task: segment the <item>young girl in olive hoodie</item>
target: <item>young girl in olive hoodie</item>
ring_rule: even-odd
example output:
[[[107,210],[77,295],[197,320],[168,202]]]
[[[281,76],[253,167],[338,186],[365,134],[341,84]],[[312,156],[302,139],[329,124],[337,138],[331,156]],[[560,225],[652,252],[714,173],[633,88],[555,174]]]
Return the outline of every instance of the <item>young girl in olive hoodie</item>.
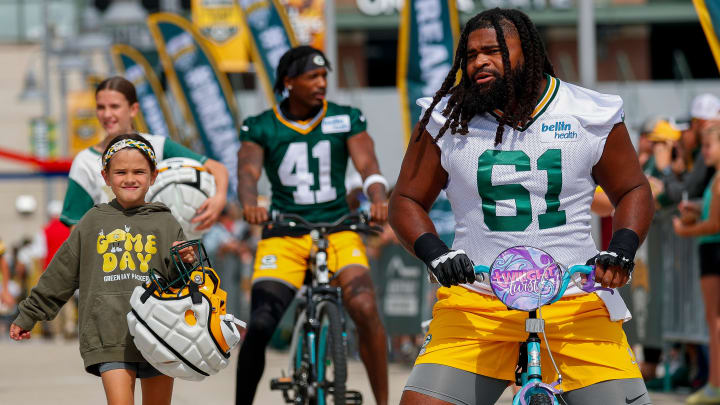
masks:
[[[170,248],[184,239],[182,228],[165,205],[145,202],[145,195],[157,176],[155,155],[151,145],[141,135],[131,134],[115,137],[104,151],[102,176],[117,198],[109,203],[97,205],[87,212],[57,253],[27,299],[19,304],[19,315],[11,326],[10,335],[14,340],[30,339],[30,331],[37,321],[53,319],[64,303],[79,289],[79,330],[80,350],[86,370],[93,374],[101,376],[108,404],[133,404],[135,378],[141,378],[143,404],[170,404],[174,379],[161,374],[147,363],[134,345],[127,326],[126,315],[130,310],[129,299],[134,288],[148,280],[149,269],[154,268],[165,277],[174,278],[176,269],[170,267]],[[192,261],[192,252],[189,248],[183,252],[183,260]]]

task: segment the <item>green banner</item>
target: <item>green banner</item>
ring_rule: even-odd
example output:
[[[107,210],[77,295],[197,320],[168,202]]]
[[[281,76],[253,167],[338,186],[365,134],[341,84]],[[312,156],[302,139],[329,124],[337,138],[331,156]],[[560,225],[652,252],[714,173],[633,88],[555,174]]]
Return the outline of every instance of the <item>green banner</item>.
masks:
[[[455,0],[405,0],[401,16],[398,54],[397,81],[400,95],[406,144],[409,139],[413,127],[418,120],[421,110],[414,102],[419,98],[434,95],[441,86],[453,63],[455,43],[458,37],[459,23]]]
[[[430,318],[432,305],[435,301],[434,292],[429,283],[425,264],[406,251],[400,244],[390,244],[383,247],[377,260],[372,266],[372,275],[378,299],[379,307],[387,333],[391,335],[416,334],[422,332],[421,326],[422,322]]]
[[[126,79],[133,83],[136,89],[140,110],[136,118],[136,125],[139,130],[156,135],[169,136],[179,141],[178,134],[174,125],[168,104],[161,84],[156,74],[144,56],[138,50],[128,45],[116,44],[112,46],[111,52],[116,70],[122,74]]]
[[[719,38],[720,30],[720,3],[716,0],[693,0],[694,5],[702,27],[707,39],[717,66],[720,71],[720,42]]]
[[[284,53],[297,44],[294,34],[284,9],[276,0],[239,0],[242,20],[251,37],[251,46],[253,62],[269,101],[274,105],[279,99],[274,95],[273,88],[275,80],[276,68],[280,59]]]
[[[157,13],[148,17],[148,25],[155,41],[167,78],[183,110],[188,125],[194,126],[204,146],[207,155],[225,165],[230,175],[230,183],[228,193],[233,194],[237,189],[237,154],[240,147],[238,122],[236,115],[238,111],[228,79],[218,68],[204,40],[195,27],[188,21],[177,15],[166,13]]]

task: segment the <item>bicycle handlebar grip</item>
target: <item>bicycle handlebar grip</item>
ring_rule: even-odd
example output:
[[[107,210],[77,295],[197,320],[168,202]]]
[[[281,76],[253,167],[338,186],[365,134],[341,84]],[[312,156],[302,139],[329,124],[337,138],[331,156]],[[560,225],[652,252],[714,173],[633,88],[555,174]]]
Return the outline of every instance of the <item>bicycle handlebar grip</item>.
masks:
[[[476,276],[476,281],[482,282],[485,278],[486,273],[489,277],[490,272],[490,268],[488,266],[480,265],[476,265],[475,264],[474,269]]]
[[[587,275],[587,277],[585,281],[580,288],[584,291],[589,293],[594,291],[601,290],[610,291],[612,295],[614,292],[612,289],[603,287],[595,287],[595,266],[589,265],[575,265],[570,268],[569,272],[571,276],[578,272]]]

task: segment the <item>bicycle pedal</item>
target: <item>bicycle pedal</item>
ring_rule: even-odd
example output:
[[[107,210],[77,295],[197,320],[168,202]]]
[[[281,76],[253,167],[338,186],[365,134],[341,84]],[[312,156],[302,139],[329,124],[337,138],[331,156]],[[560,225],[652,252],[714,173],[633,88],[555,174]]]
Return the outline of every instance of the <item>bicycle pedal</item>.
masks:
[[[349,390],[347,392],[346,390],[345,398],[346,404],[351,405],[361,405],[363,401],[363,398],[361,393],[357,391],[353,391]]]
[[[284,391],[292,389],[293,385],[292,378],[290,377],[282,377],[276,378],[271,380],[270,385],[270,390],[279,390]]]

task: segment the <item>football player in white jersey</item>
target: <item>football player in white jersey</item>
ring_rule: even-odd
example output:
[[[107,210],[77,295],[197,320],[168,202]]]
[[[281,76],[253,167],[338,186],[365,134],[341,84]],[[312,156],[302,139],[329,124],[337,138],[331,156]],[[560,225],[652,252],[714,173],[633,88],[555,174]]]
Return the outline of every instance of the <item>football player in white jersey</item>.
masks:
[[[471,263],[489,265],[504,249],[521,245],[541,248],[563,265],[585,264],[589,259],[596,264],[596,282],[613,289],[628,283],[636,249],[646,236],[654,210],[650,188],[641,169],[624,123],[621,99],[557,80],[536,28],[526,15],[516,10],[494,9],[481,12],[467,23],[458,44],[454,65],[435,97],[417,100],[425,110],[410,142],[390,204],[390,222],[404,246],[425,262],[443,287],[439,289],[428,334],[403,393],[401,404],[493,404],[513,379],[520,343],[526,338],[524,313],[509,310],[493,295],[488,285],[476,281]],[[575,287],[568,290],[561,300],[542,309],[549,345],[562,375],[563,400],[570,405],[649,404],[650,399],[621,325],[631,317],[618,293],[603,292],[587,294]],[[591,237],[590,207],[597,184],[601,186],[615,206],[613,238],[607,251],[598,252]],[[456,221],[456,236],[451,249],[438,238],[427,212],[442,188],[446,190]],[[543,344],[542,367],[544,383],[558,378]],[[454,84],[458,71],[462,72],[460,83]]]

